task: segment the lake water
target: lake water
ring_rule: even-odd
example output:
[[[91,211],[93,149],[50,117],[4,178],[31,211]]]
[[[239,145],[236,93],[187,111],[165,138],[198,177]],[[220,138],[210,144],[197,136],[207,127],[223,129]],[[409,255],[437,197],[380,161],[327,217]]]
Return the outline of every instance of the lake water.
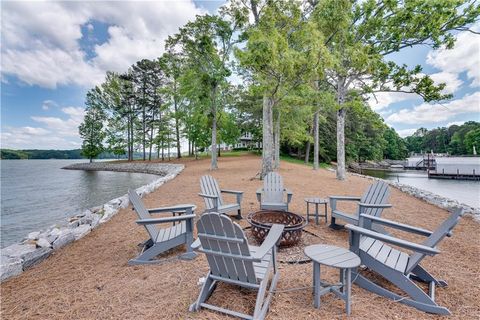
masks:
[[[110,200],[126,194],[129,188],[137,188],[158,179],[158,175],[100,171],[63,170],[62,167],[74,163],[85,162],[85,160],[0,160],[1,170],[1,196],[0,247],[4,247],[19,241],[32,231],[39,231],[57,223],[65,222],[66,218],[81,212],[86,209],[104,204]]]
[[[372,170],[362,170],[362,173],[368,175],[388,180],[392,180],[437,194],[444,197],[449,198],[470,206],[478,208],[480,207],[480,181],[464,180],[436,179],[429,179],[426,173],[422,171],[394,171]]]

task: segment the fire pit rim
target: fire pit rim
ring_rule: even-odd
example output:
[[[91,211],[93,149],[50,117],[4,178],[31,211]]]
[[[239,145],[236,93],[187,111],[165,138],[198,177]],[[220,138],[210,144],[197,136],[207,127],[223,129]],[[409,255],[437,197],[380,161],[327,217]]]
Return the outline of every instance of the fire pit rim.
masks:
[[[299,229],[303,229],[308,223],[308,221],[302,216],[298,214],[289,211],[273,210],[261,210],[253,212],[252,212],[247,215],[247,220],[251,225],[255,225],[268,228],[270,229],[272,227],[273,223],[264,223],[252,220],[252,216],[256,214],[260,214],[266,212],[272,212],[282,214],[286,213],[299,217],[301,221],[295,224],[289,226],[285,225],[285,229],[294,230]]]
[[[282,234],[282,239],[280,242],[280,246],[288,246],[296,244],[299,240],[301,236],[301,232],[308,223],[308,221],[302,216],[293,212],[276,210],[259,210],[259,211],[248,213],[247,220],[252,227],[253,234],[257,241],[264,241],[266,234],[260,236],[259,229],[262,229],[266,231],[269,231],[274,223],[266,222],[265,223],[252,220],[255,214],[262,214],[262,212],[267,212],[271,214],[287,214],[295,217],[299,222],[292,225],[286,225]],[[298,235],[293,237],[297,240],[285,238],[286,233],[291,235],[295,234]]]

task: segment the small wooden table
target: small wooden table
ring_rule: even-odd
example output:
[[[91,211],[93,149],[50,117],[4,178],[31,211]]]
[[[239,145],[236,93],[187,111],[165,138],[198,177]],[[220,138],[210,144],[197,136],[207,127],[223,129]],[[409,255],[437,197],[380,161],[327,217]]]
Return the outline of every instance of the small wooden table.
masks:
[[[340,299],[344,300],[346,304],[346,312],[349,316],[351,309],[351,269],[359,266],[361,262],[360,258],[354,253],[344,248],[328,245],[319,244],[308,246],[304,250],[305,255],[311,259],[313,263],[314,304],[314,308],[320,308],[320,297],[325,294],[332,292],[337,295]],[[340,282],[336,284],[331,284],[321,281],[320,276],[320,265],[328,266],[340,269]]]
[[[178,213],[178,217],[179,216],[186,213],[186,210],[175,210],[171,211],[171,212],[174,218]],[[192,207],[192,213],[194,214],[197,208],[196,204],[195,206]],[[175,222],[173,222],[173,225],[175,225]]]
[[[325,218],[325,223],[329,222],[328,221],[327,212],[327,202],[329,202],[325,199],[315,197],[311,197],[309,198],[305,198],[304,200],[307,204],[307,221],[309,221],[310,212],[309,211],[309,205],[310,203],[315,204],[315,221],[317,225],[319,224],[318,220],[319,216],[320,216]],[[320,204],[324,204],[324,215],[319,215],[318,207]]]

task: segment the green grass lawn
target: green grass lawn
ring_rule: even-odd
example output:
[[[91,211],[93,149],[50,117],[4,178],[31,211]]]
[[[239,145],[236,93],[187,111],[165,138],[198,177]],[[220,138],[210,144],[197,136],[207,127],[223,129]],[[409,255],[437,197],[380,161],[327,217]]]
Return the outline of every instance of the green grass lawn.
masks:
[[[281,154],[280,159],[287,162],[305,165],[311,167],[313,167],[313,163],[311,162],[307,163],[306,164],[304,160],[292,157],[293,156],[284,155],[282,155]],[[324,169],[332,167],[329,165],[331,164],[326,163],[319,163],[319,167]]]

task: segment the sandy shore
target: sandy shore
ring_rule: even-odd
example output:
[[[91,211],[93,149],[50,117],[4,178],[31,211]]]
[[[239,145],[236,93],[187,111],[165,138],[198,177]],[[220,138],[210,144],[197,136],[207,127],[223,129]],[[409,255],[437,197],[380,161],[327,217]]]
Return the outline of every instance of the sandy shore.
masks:
[[[57,251],[48,259],[19,276],[1,284],[1,314],[6,319],[183,319],[187,318],[210,319],[224,319],[222,315],[207,311],[191,314],[187,308],[196,298],[199,291],[198,278],[205,276],[208,266],[203,255],[192,261],[171,261],[160,265],[128,266],[127,262],[139,252],[136,245],[147,237],[146,231],[134,223],[136,217],[129,207],[122,210],[107,223],[94,230],[84,238]],[[435,275],[447,281],[450,286],[436,290],[436,302],[451,309],[453,319],[471,319],[480,317],[480,288],[478,284],[480,279],[480,236],[477,230],[479,226],[470,216],[465,216],[455,230],[453,236],[440,244],[441,255],[424,259],[423,265]],[[184,160],[185,170],[175,179],[165,184],[144,199],[148,207],[182,203],[194,203],[202,210],[203,204],[198,196],[200,175],[211,173],[216,177],[223,188],[244,190],[243,214],[258,209],[254,191],[262,184],[253,178],[260,168],[260,158],[252,156],[220,158],[218,171],[212,173],[208,170],[209,160]],[[325,196],[336,194],[360,195],[371,181],[353,175],[345,182],[336,181],[333,173],[326,170],[312,171],[310,167],[282,162],[280,171],[287,185],[294,193],[291,212],[305,213],[304,198],[311,195]],[[332,295],[324,296],[321,310],[313,309],[311,289],[276,293],[267,319],[345,318],[343,303]],[[372,294],[353,285],[352,319],[425,319],[440,318]],[[384,212],[384,217],[433,230],[447,215],[446,211],[392,188],[391,202],[395,207]],[[210,301],[245,312],[253,310],[255,299],[254,293],[221,284]],[[280,264],[281,274],[278,291],[311,286],[312,264],[294,265]],[[310,224],[307,229],[319,236],[319,242],[348,247],[347,231],[331,231],[324,225]],[[337,271],[328,269],[321,276],[331,281],[337,278]],[[241,224],[246,227],[247,222],[242,219]],[[412,240],[419,239],[406,236]]]

